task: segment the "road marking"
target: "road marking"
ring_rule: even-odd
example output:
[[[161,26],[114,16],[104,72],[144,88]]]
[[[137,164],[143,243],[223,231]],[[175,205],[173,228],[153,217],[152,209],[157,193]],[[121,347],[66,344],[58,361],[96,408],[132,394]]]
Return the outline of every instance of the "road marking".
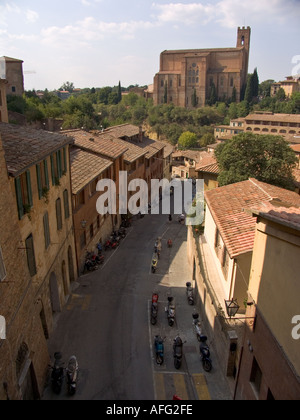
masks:
[[[166,396],[164,380],[164,374],[162,373],[155,373],[154,378],[155,392],[156,400],[167,400]]]
[[[187,392],[185,380],[185,375],[179,375],[175,374],[173,377],[174,384],[176,392],[174,393],[177,395],[183,400],[189,400],[189,398]]]
[[[199,400],[207,401],[211,400],[211,397],[208,389],[205,375],[201,374],[194,374],[192,376],[194,383],[195,389],[196,389]]]

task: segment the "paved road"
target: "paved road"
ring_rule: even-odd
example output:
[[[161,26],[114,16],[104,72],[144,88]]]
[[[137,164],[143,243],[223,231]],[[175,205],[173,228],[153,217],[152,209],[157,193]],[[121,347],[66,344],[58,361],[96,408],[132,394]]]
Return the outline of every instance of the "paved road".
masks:
[[[166,215],[148,215],[143,218],[135,221],[127,236],[116,251],[105,252],[106,261],[100,270],[81,277],[78,281],[78,287],[73,292],[66,307],[60,316],[54,333],[49,342],[50,355],[60,350],[66,362],[69,356],[75,354],[79,360],[80,373],[77,393],[73,399],[82,400],[170,400],[175,393],[185,399],[191,400],[202,399],[229,399],[226,384],[219,374],[217,369],[208,377],[204,375],[199,360],[198,344],[191,328],[193,310],[187,303],[185,293],[185,283],[189,280],[190,270],[187,263],[186,252],[186,227],[175,220],[170,224]],[[184,347],[184,357],[181,371],[174,370],[172,355],[172,340],[178,334],[187,342]],[[154,336],[158,333],[165,337],[165,362],[163,366],[157,366],[154,359],[153,344]],[[170,294],[176,298],[177,321],[173,328],[168,326],[164,307]],[[152,327],[149,322],[149,305],[153,290],[159,293],[159,314],[157,326]],[[150,265],[155,241],[158,236],[162,237],[163,247],[156,274],[152,274]],[[67,399],[65,387],[59,397],[53,394],[48,386],[44,394],[44,399]],[[173,245],[172,249],[167,248],[167,239],[172,237]]]

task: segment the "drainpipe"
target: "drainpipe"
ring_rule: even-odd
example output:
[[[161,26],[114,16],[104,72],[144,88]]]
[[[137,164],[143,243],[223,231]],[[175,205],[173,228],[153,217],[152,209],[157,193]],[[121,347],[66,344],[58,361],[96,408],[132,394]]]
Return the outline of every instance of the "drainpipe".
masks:
[[[234,264],[231,277],[230,290],[229,296],[229,300],[233,298],[234,298],[233,293],[233,282],[235,283],[237,267],[237,263],[235,258],[234,260]]]

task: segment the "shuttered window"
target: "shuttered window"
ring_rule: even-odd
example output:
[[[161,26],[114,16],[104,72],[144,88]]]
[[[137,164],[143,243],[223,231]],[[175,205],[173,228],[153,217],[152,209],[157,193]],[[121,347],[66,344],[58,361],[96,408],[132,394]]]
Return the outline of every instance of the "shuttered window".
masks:
[[[37,271],[36,269],[36,265],[34,249],[34,245],[33,238],[32,234],[30,235],[29,235],[25,242],[27,257],[27,261],[30,274],[32,276],[36,275]]]
[[[43,218],[44,232],[45,244],[45,248],[48,249],[50,245],[51,240],[50,238],[50,234],[49,219],[48,212],[46,212]]]
[[[68,190],[65,190],[63,194],[64,201],[64,205],[65,219],[68,219],[70,216],[69,203],[69,199]]]
[[[31,186],[31,178],[30,171],[28,170],[15,179],[15,185],[17,202],[19,219],[21,219],[24,215],[25,214],[30,212],[30,210],[33,205],[32,191]]]
[[[49,190],[49,184],[48,169],[47,160],[44,160],[44,161],[36,165],[37,179],[39,197],[40,200],[45,194],[45,192]]]
[[[62,213],[61,204],[61,200],[59,197],[56,201],[56,209],[57,225],[57,230],[61,230],[62,228]]]

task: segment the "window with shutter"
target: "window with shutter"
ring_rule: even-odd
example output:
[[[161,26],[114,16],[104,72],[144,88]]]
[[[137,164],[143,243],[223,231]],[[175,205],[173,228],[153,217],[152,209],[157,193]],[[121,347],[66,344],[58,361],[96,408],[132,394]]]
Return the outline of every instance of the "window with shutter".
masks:
[[[43,218],[44,229],[45,247],[47,249],[49,248],[51,240],[50,238],[50,234],[49,219],[48,212],[46,212]]]
[[[27,261],[30,274],[33,277],[37,272],[35,258],[34,247],[33,238],[32,234],[30,235],[29,235],[25,242],[26,251],[27,255]]]
[[[61,204],[61,200],[59,197],[56,201],[56,208],[57,224],[57,230],[61,230],[62,228],[62,217]]]
[[[70,217],[69,202],[68,190],[65,190],[63,194],[64,200],[64,207],[65,215],[65,219],[68,219]]]

